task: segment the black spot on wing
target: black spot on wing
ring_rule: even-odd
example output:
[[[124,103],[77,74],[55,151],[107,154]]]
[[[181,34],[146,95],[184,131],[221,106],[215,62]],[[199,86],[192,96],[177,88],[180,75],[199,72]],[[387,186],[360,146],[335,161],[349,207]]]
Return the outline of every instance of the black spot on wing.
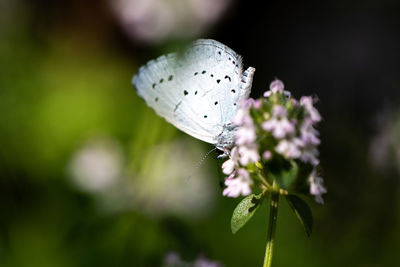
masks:
[[[155,97],[154,101],[157,102],[158,102],[158,99],[160,98],[156,97]]]
[[[188,95],[188,91],[186,90],[184,90],[184,94],[185,96]]]
[[[179,101],[175,106],[174,111],[175,113],[176,111],[182,102],[183,101]]]
[[[153,83],[152,86],[153,90],[155,88],[156,84],[157,83]]]
[[[236,92],[235,89],[232,89],[231,92],[234,93]]]
[[[215,100],[214,105],[217,105],[218,103],[218,101],[216,101]]]
[[[202,74],[205,74],[207,72],[204,70],[203,69]]]
[[[173,75],[171,75],[168,77],[168,81],[172,81],[173,79]]]
[[[204,114],[204,118],[207,118],[209,116],[205,115]]]
[[[197,95],[198,91],[196,90],[194,94]]]
[[[227,75],[226,74],[225,79],[229,79],[229,82],[231,82],[231,78]]]
[[[222,80],[218,79],[216,81],[217,83],[221,83],[219,82]]]
[[[198,72],[196,72],[195,71],[194,76],[198,75]]]
[[[164,79],[162,77],[159,82],[160,84],[163,83]]]

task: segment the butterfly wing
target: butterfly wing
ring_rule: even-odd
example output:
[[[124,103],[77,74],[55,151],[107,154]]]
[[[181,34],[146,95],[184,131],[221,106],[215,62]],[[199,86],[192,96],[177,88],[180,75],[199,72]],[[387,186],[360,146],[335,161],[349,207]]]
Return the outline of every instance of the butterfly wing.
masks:
[[[242,76],[242,59],[235,52],[226,46],[214,40],[205,40],[201,39],[194,42],[181,54],[174,53],[162,56],[154,60],[149,61],[146,65],[142,66],[134,77],[132,81],[138,93],[156,113],[181,130],[194,137],[206,142],[214,144],[218,143],[218,136],[223,130],[225,125],[231,122],[241,99],[248,97],[250,91],[249,80]]]

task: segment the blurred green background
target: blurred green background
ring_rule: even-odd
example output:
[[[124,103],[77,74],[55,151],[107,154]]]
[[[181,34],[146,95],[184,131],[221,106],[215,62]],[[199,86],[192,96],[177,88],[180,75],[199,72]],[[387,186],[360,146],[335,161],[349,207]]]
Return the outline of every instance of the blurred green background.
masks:
[[[201,255],[229,266],[261,266],[265,247],[267,216],[266,205],[236,236],[230,233],[230,216],[239,199],[222,198],[220,162],[210,156],[199,168],[195,166],[212,147],[180,132],[160,118],[138,97],[130,81],[137,68],[150,59],[174,50],[181,44],[196,38],[212,38],[224,43],[243,56],[245,65],[257,68],[251,96],[259,97],[276,75],[296,97],[315,94],[320,98],[318,105],[324,120],[321,124],[321,163],[328,192],[325,205],[319,206],[309,199],[315,218],[313,233],[309,239],[284,201],[279,212],[274,266],[398,266],[400,243],[400,112],[399,108],[400,76],[400,6],[397,1],[270,2],[191,0],[50,1],[1,0],[0,8],[0,266],[161,266],[167,253],[173,250],[188,262]]]

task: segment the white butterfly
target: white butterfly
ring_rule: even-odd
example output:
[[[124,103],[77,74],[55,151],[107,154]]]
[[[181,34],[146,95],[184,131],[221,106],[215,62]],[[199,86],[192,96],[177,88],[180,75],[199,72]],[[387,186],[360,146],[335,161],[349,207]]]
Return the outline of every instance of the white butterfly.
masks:
[[[156,113],[184,132],[203,141],[213,144],[219,149],[224,151],[233,144],[235,126],[231,123],[241,101],[249,97],[255,68],[249,67],[244,73],[242,69],[242,59],[233,50],[219,42],[207,39],[199,39],[192,43],[183,54],[171,53],[150,61],[139,69],[138,73],[133,78],[132,83],[137,88],[137,92]]]

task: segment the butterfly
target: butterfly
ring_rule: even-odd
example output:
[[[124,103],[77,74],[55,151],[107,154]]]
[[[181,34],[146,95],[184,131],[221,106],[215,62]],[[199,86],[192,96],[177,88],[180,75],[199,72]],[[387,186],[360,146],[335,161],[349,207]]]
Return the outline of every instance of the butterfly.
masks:
[[[139,69],[131,81],[137,90],[138,95],[144,99],[148,106],[154,109],[157,114],[182,131],[198,139],[215,145],[217,149],[224,151],[233,145],[235,126],[232,122],[241,101],[249,96],[255,69],[250,67],[243,73],[242,58],[231,49],[218,41],[207,39],[199,39],[190,44],[183,53],[171,53],[150,61]]]

